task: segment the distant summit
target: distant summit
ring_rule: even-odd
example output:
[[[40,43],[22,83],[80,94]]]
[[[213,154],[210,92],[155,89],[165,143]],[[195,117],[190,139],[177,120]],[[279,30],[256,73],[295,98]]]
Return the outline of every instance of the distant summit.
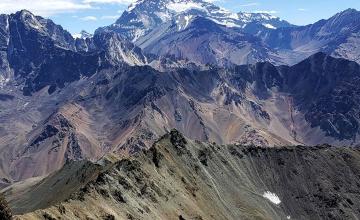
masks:
[[[77,34],[73,34],[73,37],[76,39],[85,39],[93,37],[93,35],[89,33],[84,30],[81,31],[81,32]]]
[[[116,22],[117,23],[99,30],[111,31],[115,31],[122,34],[131,40],[136,41],[156,28],[162,25],[169,24],[176,25],[179,32],[184,29],[197,17],[203,17],[223,26],[235,28],[244,28],[251,24],[258,24],[266,28],[277,29],[275,28],[291,26],[289,23],[269,14],[263,13],[234,13],[220,7],[208,1],[202,0],[161,0],[157,1],[151,0],[140,0],[131,4],[128,8]]]

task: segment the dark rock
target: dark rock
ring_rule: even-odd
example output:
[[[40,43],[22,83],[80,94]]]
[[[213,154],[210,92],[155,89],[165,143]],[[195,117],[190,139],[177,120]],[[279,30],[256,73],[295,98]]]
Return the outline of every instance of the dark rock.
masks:
[[[115,190],[112,194],[112,195],[116,201],[120,202],[121,203],[126,203],[126,201],[122,194],[119,190]]]
[[[185,219],[181,214],[179,217],[179,220],[185,220]]]
[[[15,97],[11,95],[5,94],[0,93],[0,101],[4,101],[13,100]]]
[[[43,131],[30,145],[30,146],[34,146],[47,139],[56,135],[57,133],[58,135],[59,130],[55,127],[51,125],[46,125],[46,126]]]
[[[180,122],[182,121],[182,116],[180,111],[179,110],[175,110],[174,115],[175,121]]]
[[[103,196],[103,197],[108,198],[110,197],[109,192],[105,189],[100,188],[96,190],[98,191],[98,193]]]
[[[3,220],[12,220],[13,218],[12,219],[12,214],[11,210],[8,205],[7,201],[5,199],[1,193],[0,195],[0,219]]]
[[[152,156],[152,160],[156,167],[159,168],[160,166],[160,161],[162,160],[163,156],[156,148],[157,147],[152,147],[149,151]]]
[[[204,150],[200,150],[198,153],[198,158],[201,163],[205,166],[208,166],[208,161],[210,158],[210,151],[207,149],[202,149]]]
[[[125,177],[119,176],[118,181],[120,185],[122,185],[124,189],[128,190],[132,189],[132,187],[128,181],[127,181]]]
[[[184,154],[186,151],[186,146],[187,142],[183,135],[175,129],[172,129],[170,133],[170,140],[171,144],[175,147],[179,155],[180,154]]]
[[[111,214],[106,214],[103,218],[103,220],[115,220],[115,216]]]
[[[240,159],[244,157],[243,154],[242,154],[237,150],[235,146],[231,145],[230,146],[229,144],[228,149],[231,155],[238,157]]]
[[[48,213],[44,213],[43,216],[45,220],[55,220],[57,219],[53,217]]]

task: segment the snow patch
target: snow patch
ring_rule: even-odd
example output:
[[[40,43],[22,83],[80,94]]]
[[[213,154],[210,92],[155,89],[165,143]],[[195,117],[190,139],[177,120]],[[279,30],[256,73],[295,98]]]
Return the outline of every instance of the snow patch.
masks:
[[[83,30],[84,31],[82,31],[79,33],[72,34],[73,38],[76,39],[83,39],[92,38],[93,36],[93,35]]]
[[[163,12],[156,12],[155,14],[164,22],[165,22],[171,19],[171,15],[167,13]]]
[[[191,9],[197,9],[205,11],[208,11],[201,5],[197,3],[192,2],[184,3],[178,2],[174,2],[167,5],[167,7],[168,9],[176,12],[177,13],[179,13],[187,11]]]
[[[185,28],[189,25],[189,24],[192,17],[191,15],[189,16],[185,16],[185,21],[186,21],[184,29]]]
[[[136,6],[144,2],[144,0],[139,0],[135,2],[130,4],[127,10],[129,12],[136,8]]]
[[[184,30],[185,29],[189,26],[190,22],[193,17],[192,15],[185,15],[184,17],[180,17],[178,18],[180,19],[176,20],[176,24],[178,25],[178,31]]]
[[[277,205],[281,203],[281,201],[277,195],[276,194],[269,191],[265,192],[264,191],[263,197],[267,199],[273,203]]]
[[[73,38],[76,39],[81,39],[82,38],[82,34],[78,33],[76,34],[72,34]]]
[[[224,21],[216,20],[218,19],[208,18],[211,20],[216,23],[224,26],[233,28],[234,27],[240,27],[240,26],[231,21],[226,20]]]
[[[235,13],[230,13],[228,17],[232,19],[237,20],[239,19],[239,15]]]
[[[267,23],[262,25],[269,29],[275,29],[277,28],[272,25]]]

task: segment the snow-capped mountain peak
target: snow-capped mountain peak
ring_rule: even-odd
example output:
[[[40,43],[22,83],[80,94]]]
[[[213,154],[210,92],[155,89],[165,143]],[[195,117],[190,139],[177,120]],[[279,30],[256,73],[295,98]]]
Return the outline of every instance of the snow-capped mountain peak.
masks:
[[[211,7],[215,6],[214,5],[206,1],[198,0],[171,0],[173,1],[169,1],[168,4],[165,5],[166,8],[176,13],[183,13],[185,12],[193,9],[203,11],[209,13],[207,14],[211,14],[213,10],[212,9]]]
[[[284,26],[290,26],[290,24],[286,22],[280,22],[280,19],[272,15],[263,13],[234,13],[218,6],[208,0],[138,0],[130,5],[128,8],[116,22],[116,23],[108,27],[99,30],[110,30],[118,32],[135,42],[140,38],[162,25],[166,25],[173,24],[177,25],[178,32],[187,27],[195,17],[203,17],[212,21],[218,24],[232,28],[244,28],[251,23],[258,23],[261,27],[273,29]]]
[[[78,39],[85,39],[93,37],[93,35],[89,33],[84,30],[83,29],[80,33],[74,34],[73,33],[73,38]]]

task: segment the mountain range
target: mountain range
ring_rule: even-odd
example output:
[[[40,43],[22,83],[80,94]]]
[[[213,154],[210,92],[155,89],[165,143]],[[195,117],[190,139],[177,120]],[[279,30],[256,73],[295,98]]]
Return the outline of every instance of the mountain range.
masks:
[[[356,171],[359,167],[355,161],[358,155],[360,120],[360,51],[359,47],[360,12],[350,8],[331,17],[306,26],[297,26],[274,16],[262,13],[233,13],[204,0],[138,0],[130,6],[114,24],[96,29],[94,34],[83,32],[74,36],[50,20],[24,10],[0,17],[0,185],[16,214],[24,214],[23,219],[59,218],[74,219],[75,211],[81,202],[87,204],[78,218],[86,218],[85,213],[92,209],[97,209],[89,218],[122,219],[126,213],[137,218],[166,218],[187,219],[198,216],[208,219],[232,219],[257,217],[261,219],[308,219],[317,212],[326,220],[325,213],[331,213],[329,219],[349,219],[360,214],[352,207],[359,199],[357,192],[345,192],[345,188],[355,186],[345,181],[340,189],[336,188],[339,178],[329,177],[344,171],[353,184],[360,183]],[[310,190],[312,186],[302,189],[307,195],[294,195],[276,188],[275,181],[284,180],[284,187],[297,187],[291,168],[281,169],[282,161],[294,157],[298,168],[302,162],[311,167],[312,163],[330,184],[320,187],[314,172],[307,176],[319,190],[316,194]],[[205,186],[198,201],[189,193],[181,200],[176,196],[171,207],[157,210],[158,206],[144,208],[144,202],[132,195],[138,193],[148,201],[165,203],[175,192],[166,181],[160,186],[152,186],[156,178],[169,178],[178,184],[182,174],[198,169],[201,177],[187,176],[177,190],[194,191],[197,185]],[[140,182],[132,183],[135,190],[108,195],[110,191],[104,184],[113,185],[120,173]],[[263,200],[262,191],[276,189],[288,203],[280,209],[274,208]],[[254,190],[257,198],[229,186],[222,188],[222,171],[229,175],[235,173],[233,184],[246,185]],[[157,165],[157,149],[161,152],[170,176],[157,173],[148,166],[149,153]],[[158,149],[155,145],[173,137],[183,139],[188,150],[178,149],[177,144],[164,144]],[[267,166],[275,176],[264,179],[251,175]],[[127,207],[120,214],[117,210],[118,204],[128,203],[140,208],[136,212]],[[242,201],[227,201],[231,194],[250,199],[247,207]],[[242,159],[238,150],[251,155],[243,161],[229,159],[229,153]],[[208,170],[205,160],[212,155],[217,159],[210,164],[220,168]],[[103,204],[110,203],[109,207],[94,206],[93,198],[100,198]],[[39,194],[50,195],[35,203],[28,201]],[[218,200],[213,207],[203,204],[212,197]],[[181,207],[183,203],[196,205],[203,213],[199,214],[193,207]],[[58,190],[57,198],[51,197],[49,188]],[[335,170],[327,171],[321,168],[326,162]],[[245,211],[233,211],[234,207],[245,206]],[[248,182],[238,182],[244,174]],[[295,207],[294,197],[302,206]],[[83,177],[73,182],[74,175]],[[270,185],[260,185],[264,181],[270,181]],[[138,181],[139,172],[145,178]],[[317,151],[321,157],[312,157]],[[310,169],[302,166],[301,172]],[[109,179],[98,180],[102,175]],[[59,181],[65,176],[69,181]],[[165,216],[170,209],[172,216]],[[187,154],[187,159],[178,157]],[[256,158],[256,163],[248,166]]]
[[[204,0],[195,0],[191,1],[185,0],[139,1],[131,5],[113,25],[98,29],[96,33],[107,31],[119,33],[148,53],[163,57],[173,56],[177,59],[186,59],[199,64],[210,64],[228,66],[268,61],[277,65],[292,65],[297,63],[317,52],[324,52],[330,55],[358,62],[359,56],[357,47],[359,32],[359,21],[360,13],[352,8],[339,13],[327,20],[322,20],[311,25],[303,26],[295,26],[272,15],[261,13],[232,13]]]

